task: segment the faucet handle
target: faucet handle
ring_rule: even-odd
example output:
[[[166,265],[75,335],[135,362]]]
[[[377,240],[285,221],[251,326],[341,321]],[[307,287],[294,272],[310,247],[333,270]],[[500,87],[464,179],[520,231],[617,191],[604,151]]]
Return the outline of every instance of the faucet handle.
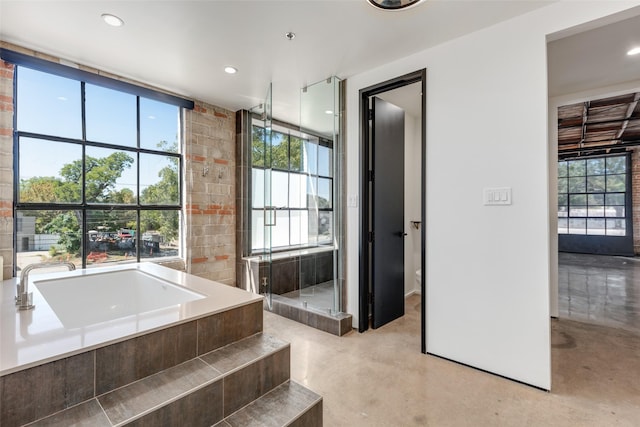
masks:
[[[33,292],[28,292],[30,293],[25,293],[21,295],[19,307],[19,310],[27,310],[32,309],[36,306],[33,303]]]

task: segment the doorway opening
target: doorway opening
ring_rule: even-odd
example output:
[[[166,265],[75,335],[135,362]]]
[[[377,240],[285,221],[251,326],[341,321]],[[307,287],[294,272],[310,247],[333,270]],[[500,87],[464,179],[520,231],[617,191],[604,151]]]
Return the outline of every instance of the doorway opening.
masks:
[[[426,68],[360,90],[361,147],[360,176],[360,234],[359,331],[363,332],[370,328],[377,328],[404,314],[404,299],[406,295],[417,291],[422,295],[421,314],[421,352],[426,353],[425,267],[426,171]]]

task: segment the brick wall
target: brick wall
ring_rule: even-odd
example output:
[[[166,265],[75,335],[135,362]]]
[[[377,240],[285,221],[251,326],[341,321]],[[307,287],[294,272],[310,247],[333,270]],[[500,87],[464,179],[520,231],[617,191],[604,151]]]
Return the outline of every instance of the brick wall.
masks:
[[[636,255],[640,255],[640,148],[635,148],[632,153],[631,157],[632,161],[632,202],[633,238],[634,252]]]
[[[4,268],[0,273],[5,280],[11,278],[13,267],[13,222],[12,215],[13,187],[13,72],[13,65],[0,60],[0,255],[3,259]]]
[[[194,110],[185,112],[185,133],[186,143],[185,164],[186,176],[185,183],[187,196],[186,201],[187,224],[186,229],[187,271],[199,276],[231,285],[236,285],[235,264],[235,223],[236,219],[235,198],[235,113],[215,106],[196,101]]]
[[[185,145],[184,181],[185,195],[185,218],[184,223],[185,265],[188,272],[209,279],[232,285],[236,285],[235,266],[235,113],[215,106],[196,101],[194,111],[185,111],[184,129]],[[13,192],[13,131],[13,66],[2,62],[0,70],[0,253],[4,258],[4,278],[10,278],[13,267],[13,225],[12,214]],[[0,42],[2,47],[55,62],[59,59],[4,42]],[[81,65],[80,69],[143,86],[153,88],[148,85],[123,78]]]

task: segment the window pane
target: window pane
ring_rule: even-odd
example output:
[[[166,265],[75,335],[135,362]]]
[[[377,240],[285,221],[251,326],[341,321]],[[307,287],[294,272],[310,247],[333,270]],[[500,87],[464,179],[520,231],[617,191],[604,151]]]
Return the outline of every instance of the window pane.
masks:
[[[136,210],[126,210],[126,211],[106,209],[104,210],[87,210],[88,245],[87,265],[125,261],[136,261],[136,255],[135,234],[137,219]]]
[[[296,174],[293,173],[289,175],[289,207],[296,208],[307,208],[306,185],[306,175]]]
[[[586,161],[584,160],[574,160],[568,162],[568,169],[569,173],[568,176],[570,177],[581,176],[585,176],[586,174]]]
[[[164,103],[144,98],[140,98],[140,144],[141,148],[167,151],[175,153],[179,152],[178,142],[179,132],[179,107]]]
[[[625,205],[625,194],[606,194],[606,204],[609,205]]]
[[[273,248],[284,247],[289,246],[289,233],[290,229],[289,218],[289,210],[277,210],[276,213],[276,220],[275,225],[270,227],[271,229],[271,240]]]
[[[624,218],[625,216],[625,207],[623,206],[619,206],[611,207],[607,206],[604,212],[606,217],[613,217]]]
[[[606,235],[621,236],[626,236],[626,224],[624,219],[606,219]]]
[[[607,174],[617,174],[626,172],[626,156],[617,156],[615,157],[610,157],[606,158],[606,168]]]
[[[567,206],[568,202],[568,198],[567,194],[559,194],[558,197],[558,206],[560,207]]]
[[[569,201],[571,206],[586,205],[587,203],[587,199],[586,195],[569,195]]]
[[[558,216],[559,218],[568,217],[568,210],[567,206],[559,206],[558,209]]]
[[[603,219],[587,219],[587,234],[590,235],[604,235],[605,233],[605,220]]]
[[[590,206],[593,205],[604,205],[604,194],[589,194],[588,197],[588,203]]]
[[[81,84],[77,81],[33,70],[23,67],[17,67],[17,111],[16,115],[18,131],[30,132],[78,139],[82,139],[81,92]]]
[[[318,151],[318,144],[314,142],[310,141],[306,141],[304,145],[304,151],[305,149],[304,158],[304,171],[313,174],[317,174]]]
[[[264,176],[265,174],[263,169],[252,168],[252,188],[251,186],[252,194],[252,208],[260,208],[264,207],[264,190],[265,192],[264,183]]]
[[[179,255],[179,236],[180,212],[176,210],[154,210],[150,211],[141,211],[140,215],[141,249],[140,258],[143,259],[169,257],[175,257]]]
[[[287,170],[289,169],[288,149],[288,136],[280,132],[272,132],[271,148],[272,168],[276,169]]]
[[[576,206],[572,205],[569,210],[569,216],[572,217],[586,217],[587,215],[587,207],[585,206]]]
[[[576,219],[570,218],[569,221],[569,231],[568,229],[569,234],[585,234],[586,230],[586,219]]]
[[[332,179],[320,178],[318,180],[318,200],[317,205],[319,209],[331,209],[332,207],[331,202],[332,204]]]
[[[318,145],[318,175],[324,176],[328,176],[328,177],[332,176],[332,149],[322,145]]]
[[[253,166],[265,166],[265,143],[266,133],[264,128],[253,125],[252,128],[252,157],[251,162]]]
[[[565,218],[559,218],[558,221],[558,233],[563,234],[567,234],[568,230],[568,220]]]
[[[559,178],[568,176],[568,169],[567,162],[563,162],[558,162],[558,176]]]
[[[303,162],[304,158],[303,151],[303,142],[304,140],[298,137],[292,136],[290,138],[290,170],[295,171],[299,171],[303,170]]]
[[[140,153],[140,203],[146,205],[152,204],[159,205],[180,205],[179,170],[179,159],[174,157]]]
[[[136,204],[137,177],[135,159],[135,154],[127,152],[95,147],[86,147],[85,176],[86,180],[85,189],[87,203],[132,204]]]
[[[605,215],[605,210],[604,206],[597,206],[593,205],[595,206],[589,206],[588,211],[588,216],[591,217],[604,217]]]
[[[588,176],[587,179],[587,191],[590,192],[604,192],[605,190],[605,176]]]
[[[69,261],[75,264],[77,268],[82,268],[82,260],[81,256],[82,246],[81,242],[82,218],[81,212],[77,210],[66,211],[56,210],[23,211],[17,210],[16,215],[17,221],[20,225],[16,234],[17,266],[19,270],[35,262]]]
[[[333,233],[332,212],[321,211],[319,212],[318,231],[318,243],[331,243],[332,239]]]
[[[314,209],[318,209],[318,178],[311,176],[307,176],[307,203],[309,208]]]
[[[605,158],[598,158],[594,159],[587,159],[587,175],[604,175],[605,171]]]
[[[291,245],[306,245],[309,243],[308,228],[308,211],[291,211],[290,214],[291,228],[290,235],[290,239]]]
[[[319,233],[319,228],[318,224],[319,222],[319,218],[318,211],[314,209],[308,211],[309,236],[309,244],[315,247],[318,243]]]
[[[586,182],[585,177],[572,177],[574,178],[569,178],[569,187],[568,192],[571,193],[576,193],[585,192],[586,190]]]
[[[19,143],[19,201],[23,203],[80,203],[82,199],[82,149],[81,145],[28,138],[20,138]]]
[[[559,178],[558,181],[558,193],[567,193],[568,191],[568,179],[566,178]]]
[[[263,210],[251,210],[251,232],[252,250],[261,250],[265,248],[265,235],[264,218],[264,214]],[[268,229],[270,230],[270,226]]]
[[[287,172],[271,171],[271,178],[272,182],[270,192],[271,190],[271,205],[279,208],[288,207],[288,203],[289,199],[288,190],[289,175]]]
[[[625,173],[620,175],[607,175],[606,184],[608,192],[621,192],[626,190],[625,179],[626,181],[626,177]]]
[[[85,85],[86,134],[87,140],[131,147],[137,147],[137,105],[136,96],[90,84]]]

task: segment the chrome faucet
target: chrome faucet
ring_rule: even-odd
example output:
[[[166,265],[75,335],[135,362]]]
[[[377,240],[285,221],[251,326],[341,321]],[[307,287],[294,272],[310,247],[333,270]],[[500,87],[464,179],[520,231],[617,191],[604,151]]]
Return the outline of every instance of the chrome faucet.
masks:
[[[66,266],[71,271],[75,270],[75,265],[70,262],[56,262],[52,263],[36,263],[28,265],[22,269],[19,283],[17,286],[16,304],[20,310],[27,310],[32,309],[36,306],[33,303],[33,293],[28,291],[28,277],[31,270],[42,268],[49,268],[61,266]]]

